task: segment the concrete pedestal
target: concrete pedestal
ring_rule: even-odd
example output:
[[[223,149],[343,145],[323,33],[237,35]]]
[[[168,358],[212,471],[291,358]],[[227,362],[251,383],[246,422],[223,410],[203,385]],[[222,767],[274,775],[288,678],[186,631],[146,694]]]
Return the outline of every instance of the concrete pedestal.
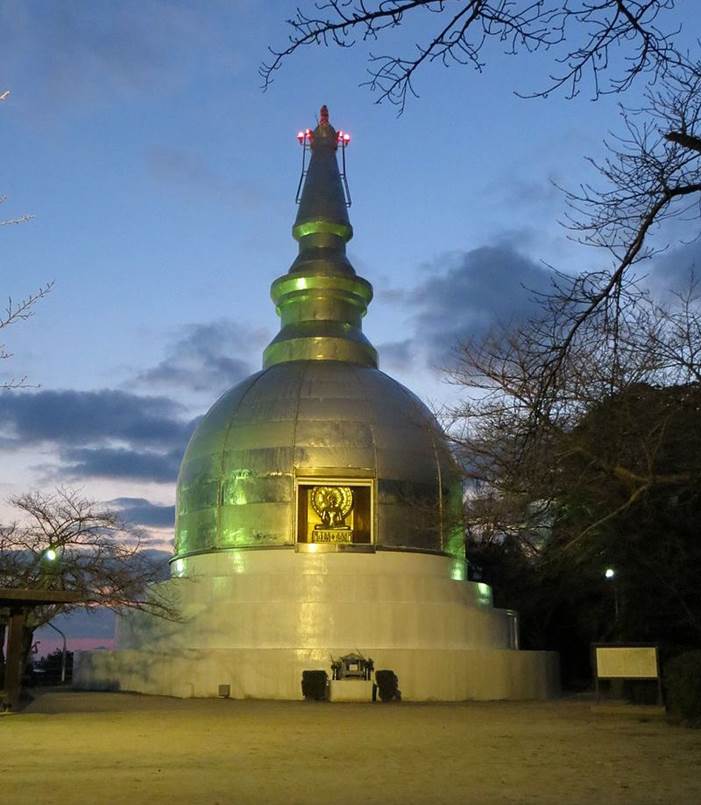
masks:
[[[376,667],[395,671],[404,700],[439,700],[547,698],[557,692],[557,658],[553,653],[515,651],[514,614],[493,608],[489,587],[456,578],[456,562],[448,557],[416,553],[380,551],[370,554],[298,553],[290,549],[221,552],[192,557],[173,563],[177,577],[158,586],[157,592],[180,605],[183,621],[175,624],[136,613],[120,619],[117,652],[82,652],[73,676],[77,687],[92,689],[118,689],[178,696],[216,696],[219,685],[229,684],[233,698],[301,699],[301,676],[304,669],[330,668],[332,658],[357,652],[373,659]]]

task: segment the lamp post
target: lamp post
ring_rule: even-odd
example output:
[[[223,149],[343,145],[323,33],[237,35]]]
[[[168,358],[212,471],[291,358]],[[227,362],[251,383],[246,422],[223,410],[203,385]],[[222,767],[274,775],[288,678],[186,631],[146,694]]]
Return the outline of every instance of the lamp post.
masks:
[[[50,622],[45,624],[58,633],[62,638],[63,643],[62,647],[61,664],[61,676],[60,680],[62,684],[65,683],[66,677],[67,644],[66,636],[64,632]]]
[[[619,614],[619,606],[618,593],[616,581],[616,570],[612,567],[607,567],[604,571],[604,577],[606,580],[611,582],[613,588],[614,604],[614,629],[617,625]]]

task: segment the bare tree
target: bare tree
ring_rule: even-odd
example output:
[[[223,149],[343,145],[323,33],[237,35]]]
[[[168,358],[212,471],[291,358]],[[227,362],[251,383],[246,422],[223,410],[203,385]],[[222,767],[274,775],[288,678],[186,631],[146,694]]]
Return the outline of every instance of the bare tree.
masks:
[[[659,21],[674,8],[674,0],[555,0],[549,3],[542,0],[350,0],[326,0],[312,4],[313,11],[298,10],[287,22],[291,31],[287,48],[271,50],[272,59],[259,68],[266,89],[286,59],[307,45],[351,47],[360,42],[376,42],[409,21],[418,23],[427,33],[408,55],[370,55],[368,87],[376,94],[378,102],[389,101],[403,111],[409,96],[417,96],[413,82],[418,72],[430,63],[467,65],[481,72],[485,65],[486,53],[491,42],[503,47],[506,54],[550,51],[556,66],[542,87],[530,94],[541,96],[563,88],[569,97],[577,96],[583,82],[590,81],[593,95],[625,91],[640,73],[657,76],[680,59],[673,44],[676,31],[660,28]],[[614,49],[623,46],[627,56],[622,68],[612,67]]]
[[[9,298],[4,312],[0,313],[0,332],[18,322],[27,319],[33,315],[35,304],[49,293],[54,283],[50,282],[35,292],[16,302]],[[0,382],[0,390],[27,386],[27,381],[26,377],[16,377]],[[4,344],[0,343],[0,360],[5,360],[12,357],[12,353],[5,348]]]
[[[0,313],[0,331],[4,330],[13,324],[31,317],[35,304],[49,293],[53,285],[52,281],[17,302],[10,297],[3,313]],[[27,377],[18,377],[0,382],[0,390],[22,387],[27,385]],[[32,215],[21,215],[13,218],[0,219],[0,226],[10,226],[24,223],[32,219]],[[11,353],[7,351],[4,344],[0,342],[0,360],[5,360],[12,357]],[[10,90],[4,90],[0,95],[0,102],[6,101],[10,94]],[[7,197],[0,195],[0,204],[6,203]]]
[[[701,300],[696,282],[665,306],[629,283],[623,289],[623,302],[617,310],[614,302],[590,315],[576,332],[556,374],[542,370],[579,307],[576,301],[556,307],[548,297],[541,316],[513,330],[503,329],[482,340],[464,344],[457,353],[458,363],[450,379],[466,388],[466,399],[446,413],[445,421],[471,479],[477,483],[479,492],[471,497],[477,520],[495,533],[518,530],[534,550],[537,546],[541,526],[548,520],[549,512],[579,481],[580,476],[563,470],[573,455],[585,455],[608,485],[619,484],[623,493],[612,508],[600,509],[570,540],[574,545],[602,523],[623,514],[654,487],[687,487],[696,483],[696,476],[685,467],[663,468],[657,462],[671,416],[696,399],[701,373]],[[608,444],[583,446],[588,437],[580,425],[595,410],[623,397],[636,402],[649,388],[648,403],[660,406],[649,424],[649,433],[636,432],[636,450],[622,441],[617,455],[605,454]],[[626,409],[619,407],[621,433],[634,433],[633,422],[624,423],[624,415],[641,416],[633,401]],[[654,390],[679,389],[665,399]],[[619,436],[612,431],[607,438],[610,443]]]
[[[517,335],[513,361],[526,361],[530,372],[528,390],[538,396],[528,401],[532,426],[538,420],[547,421],[553,406],[562,409],[564,393],[570,399],[566,386],[572,381],[572,365],[580,365],[582,352],[590,366],[606,366],[600,357],[592,363],[588,350],[598,351],[604,344],[613,373],[626,366],[619,351],[627,343],[619,337],[633,327],[623,314],[623,301],[629,305],[637,300],[628,281],[632,267],[660,253],[654,240],[671,220],[682,220],[691,231],[691,237],[697,237],[701,211],[701,61],[671,70],[661,84],[647,90],[645,107],[635,110],[621,108],[625,134],[612,136],[608,143],[609,155],[602,163],[591,162],[603,181],[599,187],[584,184],[577,191],[565,190],[569,210],[566,223],[574,239],[596,250],[598,267],[574,277],[553,273],[553,287],[540,297],[546,314]],[[670,351],[671,346],[658,342],[654,349]],[[668,338],[671,322],[665,321],[664,334]],[[638,316],[643,315],[639,304],[631,307]],[[601,268],[599,254],[604,255],[608,265]],[[606,382],[614,389],[617,381],[610,376]],[[518,351],[524,348],[524,338],[528,341],[524,356]],[[656,310],[658,324],[662,310]]]
[[[531,581],[521,597],[500,599],[500,605],[522,607],[539,646],[558,638],[540,628],[552,618],[555,625],[560,608],[592,613],[592,620],[578,632],[583,643],[603,637],[602,624],[610,626],[602,591],[596,592],[605,563],[617,566],[627,603],[617,629],[619,638],[695,642],[701,634],[701,594],[697,583],[701,546],[696,536],[701,502],[701,302],[698,286],[693,285],[665,306],[630,284],[623,286],[618,312],[613,301],[592,314],[577,331],[555,377],[543,375],[542,366],[549,358],[549,348],[577,306],[545,307],[542,316],[516,329],[497,331],[484,340],[463,345],[451,379],[465,387],[465,399],[444,418],[469,479],[466,502],[469,556],[492,567],[488,580],[504,591],[521,573]]]
[[[60,489],[50,495],[34,492],[12,498],[10,502],[21,514],[22,520],[0,529],[0,586],[57,589],[79,593],[81,599],[75,604],[46,606],[34,609],[27,623],[26,647],[31,647],[31,632],[57,615],[78,608],[93,610],[99,606],[114,610],[137,609],[165,619],[177,620],[178,612],[174,605],[151,585],[163,578],[165,564],[143,549],[142,536],[139,531],[124,524],[115,512],[81,496],[78,492]]]
[[[622,279],[631,266],[654,255],[656,251],[650,238],[666,221],[683,218],[687,221],[699,221],[701,193],[701,61],[669,72],[661,88],[648,88],[645,108],[637,110],[621,109],[626,132],[609,142],[610,156],[602,163],[591,162],[605,182],[599,189],[588,184],[566,194],[569,206],[568,226],[580,242],[607,252],[612,266],[589,283],[588,293],[559,346],[563,353],[580,326],[602,303],[620,291]]]

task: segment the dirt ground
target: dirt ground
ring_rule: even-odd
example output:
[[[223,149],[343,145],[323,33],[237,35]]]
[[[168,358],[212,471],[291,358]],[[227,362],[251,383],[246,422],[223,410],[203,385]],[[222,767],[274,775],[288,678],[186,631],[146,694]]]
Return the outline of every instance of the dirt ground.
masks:
[[[375,803],[606,803],[701,803],[701,731],[667,725],[661,718],[593,713],[588,701],[566,699],[552,703],[350,704],[216,700],[182,700],[115,693],[51,692],[42,693],[23,713],[0,716],[0,803],[43,805],[71,803],[221,803],[310,803],[368,805]]]

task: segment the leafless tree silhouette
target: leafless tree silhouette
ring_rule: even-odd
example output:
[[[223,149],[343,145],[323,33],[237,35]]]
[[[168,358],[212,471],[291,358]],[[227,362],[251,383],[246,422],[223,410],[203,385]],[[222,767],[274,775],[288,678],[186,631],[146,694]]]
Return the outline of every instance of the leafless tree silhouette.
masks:
[[[270,50],[272,59],[259,67],[264,87],[268,87],[285,60],[306,45],[352,47],[359,42],[376,42],[408,22],[418,23],[426,33],[408,55],[370,55],[369,78],[365,83],[380,101],[388,100],[402,112],[410,96],[418,96],[413,82],[418,72],[429,63],[469,66],[482,72],[490,43],[502,46],[507,54],[547,51],[553,54],[554,67],[543,86],[530,94],[543,95],[562,89],[571,97],[577,95],[585,81],[591,84],[593,96],[626,90],[641,72],[657,76],[679,60],[673,41],[676,31],[663,29],[659,23],[674,6],[673,0],[467,0],[326,0],[313,4],[313,12],[297,8],[294,16],[286,20],[291,29],[288,47]],[[622,67],[611,55],[621,45],[626,51]]]

